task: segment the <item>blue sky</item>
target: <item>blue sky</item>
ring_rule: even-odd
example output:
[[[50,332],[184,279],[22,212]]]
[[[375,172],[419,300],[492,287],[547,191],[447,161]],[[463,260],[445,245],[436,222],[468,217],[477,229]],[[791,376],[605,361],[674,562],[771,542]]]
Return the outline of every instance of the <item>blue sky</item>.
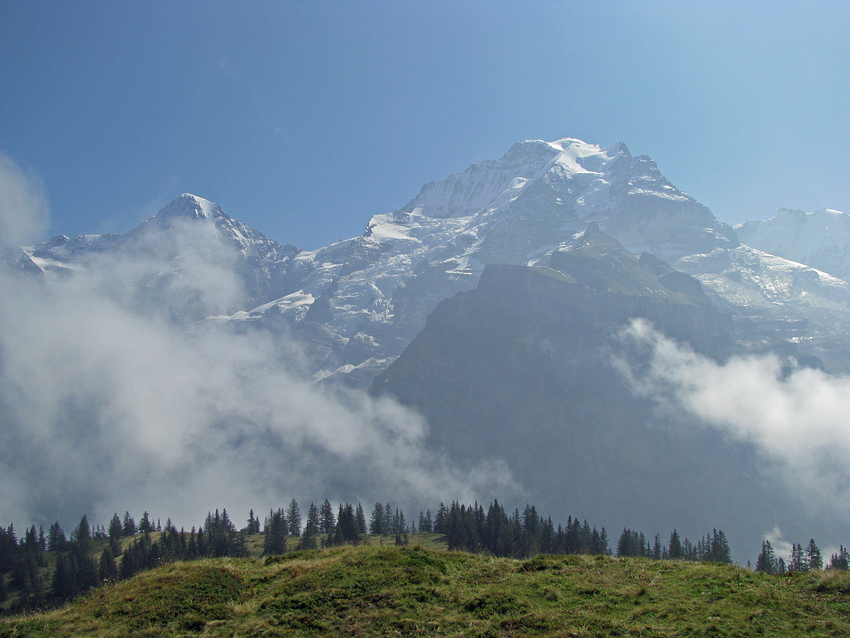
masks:
[[[605,146],[623,140],[634,154],[650,154],[671,182],[711,208],[717,217],[730,223],[770,217],[782,206],[810,211],[830,207],[850,213],[850,37],[850,3],[724,2],[326,2],[111,2],[0,0],[0,153],[44,186],[53,219],[48,234],[125,231],[185,191],[205,197],[275,240],[310,249],[361,233],[371,215],[399,208],[416,195],[422,185],[466,168],[472,162],[500,157],[517,140],[571,136]]]

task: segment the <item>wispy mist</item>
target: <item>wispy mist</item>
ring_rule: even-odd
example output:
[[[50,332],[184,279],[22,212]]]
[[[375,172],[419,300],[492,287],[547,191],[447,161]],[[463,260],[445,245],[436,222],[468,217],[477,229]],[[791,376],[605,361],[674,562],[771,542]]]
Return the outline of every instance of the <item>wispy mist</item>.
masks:
[[[0,150],[0,246],[14,246],[36,240],[47,229],[50,218],[50,211],[42,180],[36,175],[28,174],[9,157]]]
[[[624,342],[643,352],[643,363],[638,365],[619,358],[617,366],[635,393],[654,400],[662,411],[695,416],[691,421],[719,428],[735,439],[753,444],[765,460],[765,469],[781,477],[790,495],[796,496],[811,513],[823,512],[838,513],[850,521],[850,427],[846,421],[850,410],[850,379],[803,367],[788,369],[777,356],[735,357],[722,365],[668,339],[645,321],[636,320],[620,334]]]
[[[401,506],[434,506],[433,499],[470,499],[518,491],[505,466],[495,461],[463,473],[425,449],[426,423],[418,414],[387,398],[373,398],[361,392],[319,387],[303,374],[300,351],[287,336],[239,327],[228,321],[193,321],[197,316],[222,313],[236,304],[244,292],[231,269],[235,257],[210,234],[212,226],[201,221],[145,238],[152,248],[123,256],[121,250],[91,257],[70,273],[41,276],[0,273],[0,478],[0,521],[22,524],[63,518],[69,525],[83,513],[103,523],[115,512],[150,513],[188,526],[201,522],[208,509],[227,507],[238,520],[252,507],[259,513],[283,506],[294,496],[305,503],[319,499],[362,501],[365,507],[377,500],[391,500]],[[179,241],[176,252],[153,249]]]

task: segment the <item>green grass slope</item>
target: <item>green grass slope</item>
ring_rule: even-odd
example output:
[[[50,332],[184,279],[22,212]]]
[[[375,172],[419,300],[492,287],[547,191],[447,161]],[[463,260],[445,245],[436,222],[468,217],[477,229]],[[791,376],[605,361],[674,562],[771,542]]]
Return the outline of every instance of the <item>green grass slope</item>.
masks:
[[[769,576],[726,565],[581,556],[539,556],[526,562],[415,547],[359,546],[296,553],[262,559],[215,559],[167,565],[113,586],[102,588],[59,610],[1,621],[0,636],[88,636],[105,637],[194,636],[757,636],[850,636],[850,574],[842,572]]]

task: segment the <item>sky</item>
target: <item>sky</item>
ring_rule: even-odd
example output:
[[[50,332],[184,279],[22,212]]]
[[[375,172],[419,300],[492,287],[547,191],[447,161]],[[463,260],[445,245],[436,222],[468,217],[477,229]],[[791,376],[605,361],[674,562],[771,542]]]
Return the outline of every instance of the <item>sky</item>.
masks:
[[[311,250],[362,233],[371,216],[403,207],[426,182],[438,181],[478,161],[500,158],[515,141],[570,136],[603,146],[623,141],[634,155],[649,154],[667,178],[730,224],[771,217],[781,208],[850,210],[846,149],[850,146],[850,4],[843,2],[498,2],[354,2],[129,2],[0,0],[0,160],[38,185],[47,220],[25,239],[33,243],[54,234],[125,232],[185,191],[213,200],[228,213],[278,241]]]

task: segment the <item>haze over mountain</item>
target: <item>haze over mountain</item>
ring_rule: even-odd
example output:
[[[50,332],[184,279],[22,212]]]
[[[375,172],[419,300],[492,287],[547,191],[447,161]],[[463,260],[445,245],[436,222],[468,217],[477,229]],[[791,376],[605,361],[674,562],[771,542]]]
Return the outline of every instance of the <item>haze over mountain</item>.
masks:
[[[742,243],[736,231],[666,180],[650,157],[633,157],[623,143],[604,148],[570,138],[516,143],[504,156],[427,185],[399,211],[373,215],[362,235],[311,251],[280,245],[198,196],[184,194],[146,222],[123,234],[59,237],[8,255],[17,275],[3,275],[5,306],[0,325],[5,421],[3,481],[16,498],[5,514],[52,517],[49,494],[61,493],[72,516],[88,504],[105,513],[144,501],[153,490],[174,508],[218,488],[233,499],[269,502],[280,492],[305,498],[386,498],[373,491],[391,482],[396,497],[427,506],[428,492],[475,498],[535,498],[552,506],[555,515],[595,516],[605,526],[681,525],[694,537],[716,524],[744,545],[777,527],[838,544],[848,482],[840,455],[850,450],[850,437],[838,418],[850,400],[846,380],[829,374],[850,371],[850,284],[834,275]],[[740,398],[724,379],[733,374],[759,381],[760,394]],[[93,481],[79,466],[122,477],[114,484],[83,487]],[[724,414],[701,400],[709,395],[749,409]],[[189,482],[184,495],[169,497],[167,484],[177,478]],[[55,450],[58,441],[73,451],[74,467]],[[50,471],[32,461],[44,448]],[[154,467],[153,486],[143,480]]]

